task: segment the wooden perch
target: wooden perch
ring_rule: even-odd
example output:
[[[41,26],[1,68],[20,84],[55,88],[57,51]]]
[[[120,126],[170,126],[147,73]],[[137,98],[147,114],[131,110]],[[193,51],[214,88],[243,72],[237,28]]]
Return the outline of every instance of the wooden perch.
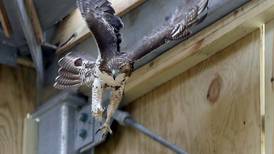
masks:
[[[74,35],[73,39],[68,42],[70,43],[68,43],[56,52],[61,53],[71,48],[80,42],[92,36],[87,26],[78,9],[77,9],[71,13],[63,22],[61,22],[59,27],[57,31],[57,34],[53,42],[53,44],[62,44],[68,40],[72,35]],[[112,1],[113,6],[116,11],[116,13],[120,16],[124,14],[137,6],[145,1],[146,0],[110,0],[111,3]]]

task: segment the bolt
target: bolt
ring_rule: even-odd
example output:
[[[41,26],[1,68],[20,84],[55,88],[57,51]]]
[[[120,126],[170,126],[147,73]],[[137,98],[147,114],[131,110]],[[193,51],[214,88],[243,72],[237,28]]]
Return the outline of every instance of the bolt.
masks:
[[[85,129],[81,129],[79,133],[79,136],[83,139],[85,139],[87,136],[87,131]]]
[[[86,113],[81,113],[79,120],[82,122],[86,123],[88,120],[88,114]]]

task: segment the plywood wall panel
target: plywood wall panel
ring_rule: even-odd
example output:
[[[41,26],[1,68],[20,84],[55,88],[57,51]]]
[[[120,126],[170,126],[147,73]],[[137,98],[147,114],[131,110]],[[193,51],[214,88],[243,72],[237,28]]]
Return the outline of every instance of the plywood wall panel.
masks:
[[[259,154],[261,149],[260,138],[261,128],[260,105],[260,41],[259,32],[255,31],[212,57],[147,94],[130,105],[125,110],[130,112],[137,121],[172,142],[182,147],[191,154]],[[116,126],[114,135],[110,137],[108,141],[100,146],[96,150],[96,154],[153,154],[155,153],[160,154],[173,153],[158,144],[132,129]]]
[[[17,68],[13,68],[1,65],[0,66],[0,154],[21,154],[22,152],[23,131],[23,127],[24,119],[28,112],[32,112],[35,106],[35,89],[32,87],[35,87],[35,71],[32,69],[19,67]]]
[[[265,149],[265,153],[268,154],[273,154],[274,152],[274,106],[273,102],[274,98],[274,85],[273,87],[274,79],[274,62],[273,64],[274,56],[274,20],[273,20],[271,21],[265,25],[265,49],[264,58],[265,74],[263,84],[262,82],[265,94],[265,109],[264,107],[265,113],[265,128],[264,132],[265,140],[265,145],[263,145]]]

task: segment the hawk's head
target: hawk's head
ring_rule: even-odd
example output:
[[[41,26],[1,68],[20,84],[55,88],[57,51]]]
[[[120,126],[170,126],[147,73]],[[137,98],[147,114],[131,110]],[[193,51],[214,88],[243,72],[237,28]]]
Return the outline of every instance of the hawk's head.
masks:
[[[115,78],[119,76],[120,75],[126,75],[124,76],[129,77],[131,75],[133,68],[133,63],[125,57],[117,56],[116,56],[112,58],[107,62],[107,66],[109,71],[109,75],[111,75],[115,81]]]

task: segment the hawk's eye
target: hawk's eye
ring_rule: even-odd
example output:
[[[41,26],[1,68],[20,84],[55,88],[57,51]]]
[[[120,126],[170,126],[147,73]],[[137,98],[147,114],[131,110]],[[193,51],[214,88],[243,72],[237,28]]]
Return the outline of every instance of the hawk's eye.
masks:
[[[75,66],[82,66],[83,60],[80,58],[79,58],[75,60],[74,63]]]
[[[123,65],[119,67],[120,70],[123,69],[124,65]]]

